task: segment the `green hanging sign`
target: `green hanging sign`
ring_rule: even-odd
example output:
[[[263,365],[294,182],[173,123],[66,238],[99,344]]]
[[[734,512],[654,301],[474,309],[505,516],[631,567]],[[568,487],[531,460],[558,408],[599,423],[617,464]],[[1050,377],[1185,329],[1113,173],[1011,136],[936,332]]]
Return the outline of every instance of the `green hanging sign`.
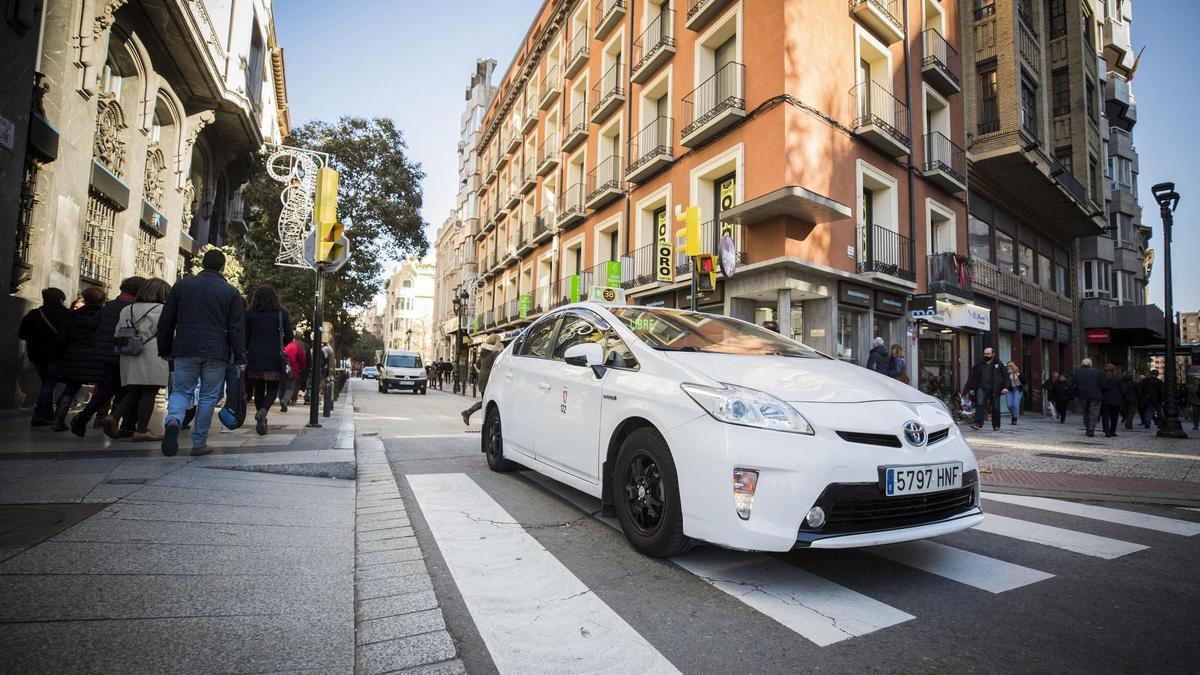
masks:
[[[608,261],[606,264],[606,286],[610,288],[615,288],[620,287],[622,274],[622,265],[620,261]]]
[[[532,298],[531,294],[526,293],[524,294],[520,294],[518,300],[518,310],[520,319],[525,319],[532,307]]]
[[[574,303],[580,301],[581,297],[581,279],[580,275],[573,275],[568,278],[568,297],[570,302]]]

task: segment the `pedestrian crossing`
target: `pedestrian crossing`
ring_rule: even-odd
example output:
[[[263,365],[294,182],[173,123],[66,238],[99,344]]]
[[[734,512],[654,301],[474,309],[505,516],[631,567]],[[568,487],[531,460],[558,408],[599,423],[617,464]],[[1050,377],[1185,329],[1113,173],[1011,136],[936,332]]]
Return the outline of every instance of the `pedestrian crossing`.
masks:
[[[466,474],[408,475],[408,481],[465,603],[500,672],[573,671],[588,662],[587,670],[616,670],[626,672],[675,672],[672,663],[546,549]],[[782,555],[740,552],[702,545],[670,561],[682,571],[821,648],[918,620],[910,608],[894,606],[796,565],[805,552]],[[1145,544],[988,512],[980,526],[954,536],[950,542],[927,540],[863,549],[839,555],[868,555],[880,565],[901,565],[995,596],[1055,579],[1055,574],[952,545],[969,546],[981,536],[998,537],[1035,546],[1045,556],[1077,554],[1098,564],[1150,549]],[[1090,521],[1128,528],[1131,539],[1141,530],[1154,536],[1191,537],[1200,533],[1200,523],[1062,500],[984,492],[985,512],[990,502],[1082,519],[1081,529]],[[617,530],[616,520],[600,517],[598,500],[531,472],[521,475]]]

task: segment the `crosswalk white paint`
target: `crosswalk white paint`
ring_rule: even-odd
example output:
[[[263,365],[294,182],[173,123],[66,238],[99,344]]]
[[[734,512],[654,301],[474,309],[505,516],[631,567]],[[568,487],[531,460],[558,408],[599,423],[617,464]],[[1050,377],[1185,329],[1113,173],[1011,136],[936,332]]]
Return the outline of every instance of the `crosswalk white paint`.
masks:
[[[722,591],[764,614],[818,645],[826,646],[916,618],[900,610],[766,555],[742,553],[714,547],[706,547],[671,559],[677,564]]]
[[[676,668],[527,532],[509,514],[464,473],[408,475],[408,481],[469,612],[500,673],[553,673],[576,672],[677,673]]]
[[[867,549],[872,554],[967,585],[997,594],[1051,578],[1052,574],[927,540],[922,540]]]
[[[1191,537],[1200,534],[1200,523],[1117,509],[1097,506],[1041,497],[995,493],[983,493],[983,497],[988,500],[1012,504],[1128,526]]]
[[[1058,548],[1086,555],[1107,559],[1113,559],[1131,553],[1147,549],[1147,546],[1090,534],[994,514],[987,514],[982,523],[976,526],[975,530]]]

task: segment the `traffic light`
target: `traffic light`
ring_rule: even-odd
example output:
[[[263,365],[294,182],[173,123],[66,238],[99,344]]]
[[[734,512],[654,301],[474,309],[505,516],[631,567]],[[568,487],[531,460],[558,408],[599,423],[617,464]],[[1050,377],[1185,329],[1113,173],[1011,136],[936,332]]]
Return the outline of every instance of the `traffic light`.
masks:
[[[697,289],[701,292],[713,292],[716,287],[717,274],[716,270],[715,257],[711,254],[701,254],[696,257],[697,281]]]
[[[314,200],[313,221],[318,227],[334,223],[338,220],[337,209],[339,174],[336,170],[328,167],[318,168],[317,177],[317,182]]]
[[[676,214],[676,221],[683,223],[684,227],[676,231],[676,242],[682,236],[684,240],[683,250],[680,251],[677,243],[676,252],[682,252],[689,257],[699,255],[701,250],[700,231],[700,209],[696,207],[689,207]]]
[[[319,224],[316,258],[317,262],[328,263],[337,262],[343,255],[347,239],[343,236],[343,225],[338,222],[326,224]]]

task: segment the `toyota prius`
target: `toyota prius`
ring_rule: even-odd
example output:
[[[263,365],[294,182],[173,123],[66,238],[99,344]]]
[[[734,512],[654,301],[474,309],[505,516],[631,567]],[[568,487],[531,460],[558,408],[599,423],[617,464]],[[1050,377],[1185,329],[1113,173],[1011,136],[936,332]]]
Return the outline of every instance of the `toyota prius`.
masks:
[[[482,448],[490,469],[507,472],[522,466],[601,499],[605,512],[615,515],[633,547],[650,556],[676,555],[699,541],[742,550],[784,551],[796,548],[843,548],[886,544],[942,535],[974,526],[982,520],[977,462],[943,403],[905,384],[825,355],[801,343],[732,317],[681,310],[581,302],[560,308],[534,322],[496,358],[486,392]]]

